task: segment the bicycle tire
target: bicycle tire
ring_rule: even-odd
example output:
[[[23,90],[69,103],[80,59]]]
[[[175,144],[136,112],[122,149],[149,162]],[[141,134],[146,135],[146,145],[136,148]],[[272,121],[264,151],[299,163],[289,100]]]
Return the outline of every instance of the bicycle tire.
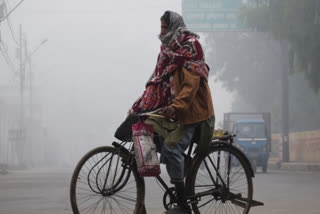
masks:
[[[226,184],[227,184],[228,172],[228,154],[230,154],[230,172],[240,173],[238,175],[230,174],[229,178],[230,190],[227,194],[231,195],[232,194],[234,198],[230,196],[230,200],[223,202],[219,196],[213,194],[211,195],[201,196],[201,200],[197,199],[190,203],[195,214],[206,213],[223,213],[221,214],[231,213],[248,214],[250,210],[253,191],[252,179],[250,167],[241,153],[234,149],[229,145],[221,145],[211,148],[210,151],[205,155],[197,154],[192,163],[192,170],[189,172],[186,184],[190,187],[188,195],[191,197],[198,193],[202,193],[206,191],[212,191],[214,186],[211,178],[222,183],[218,177],[216,171],[218,171]],[[236,179],[237,177],[240,181],[245,178],[245,182],[241,183],[242,182],[237,183],[231,179]],[[220,160],[218,161],[218,156],[220,152]],[[239,189],[234,189],[240,184]],[[217,166],[215,171],[213,164]],[[222,163],[224,163],[225,167],[222,167]],[[212,168],[209,167],[211,163]],[[218,168],[218,164],[219,162],[219,170]]]
[[[128,155],[123,152],[119,149],[112,147],[105,146],[93,149],[81,158],[74,171],[71,179],[70,190],[70,200],[73,213],[78,214],[91,213],[89,214],[100,213],[146,213],[144,205],[145,188],[144,179],[139,176],[135,168],[136,167],[131,167],[123,161],[128,159]]]

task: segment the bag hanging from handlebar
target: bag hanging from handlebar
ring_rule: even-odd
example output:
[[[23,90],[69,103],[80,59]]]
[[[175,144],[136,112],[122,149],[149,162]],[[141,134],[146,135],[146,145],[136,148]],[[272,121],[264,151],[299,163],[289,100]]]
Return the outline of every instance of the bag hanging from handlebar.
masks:
[[[157,176],[161,173],[160,166],[160,165],[156,151],[156,146],[153,140],[153,135],[154,131],[152,126],[139,121],[139,122],[133,125],[132,128],[134,147],[136,163],[137,163],[138,172],[140,176],[148,177]]]

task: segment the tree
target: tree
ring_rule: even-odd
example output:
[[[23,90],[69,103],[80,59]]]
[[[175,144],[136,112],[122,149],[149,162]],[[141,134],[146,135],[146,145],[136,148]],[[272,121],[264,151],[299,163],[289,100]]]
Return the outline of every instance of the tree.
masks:
[[[208,63],[212,66],[212,71],[218,81],[222,81],[225,88],[236,93],[233,103],[233,111],[267,111],[272,113],[272,128],[274,132],[281,132],[281,75],[283,68],[283,63],[287,58],[283,56],[282,43],[289,44],[290,50],[289,56],[290,62],[289,89],[290,131],[299,131],[319,129],[320,115],[317,110],[320,106],[320,97],[318,93],[320,86],[320,18],[320,0],[268,0],[256,0],[257,4],[252,8],[242,8],[241,17],[253,31],[245,33],[215,33],[207,35],[206,42],[207,46],[212,47],[207,56]]]
[[[271,112],[273,132],[281,132],[281,89],[281,72],[283,68],[283,58],[281,45],[267,34],[251,32],[241,33],[230,32],[228,33],[212,33],[207,36],[205,42],[207,47],[213,47],[207,54],[207,59],[208,63],[211,67],[211,74],[215,76],[217,81],[222,81],[223,87],[230,91],[235,92],[236,95],[232,105],[232,111],[241,112]],[[316,94],[309,88],[308,81],[303,77],[302,73],[291,73],[289,78],[290,102],[290,131],[302,131],[306,130],[319,129],[320,114],[317,113],[320,106],[320,96]]]
[[[259,4],[259,0],[255,7],[251,7],[243,8],[240,16],[245,22],[247,26],[260,32],[269,32],[277,41],[286,42],[291,46],[290,59],[290,65],[292,68],[292,72],[296,71],[303,72],[309,82],[311,88],[313,88],[315,92],[318,92],[320,88],[320,0],[269,0],[269,4]]]
[[[243,112],[272,112],[273,131],[280,131],[281,125],[279,120],[281,105],[280,107],[281,75],[281,53],[279,45],[266,35],[258,33],[238,33],[232,32],[230,33],[214,33],[209,35],[206,39],[206,45],[214,48],[208,53],[207,60],[212,67],[212,72],[216,77],[217,81],[222,81],[223,87],[230,91],[235,92],[235,98],[232,104],[232,111]]]

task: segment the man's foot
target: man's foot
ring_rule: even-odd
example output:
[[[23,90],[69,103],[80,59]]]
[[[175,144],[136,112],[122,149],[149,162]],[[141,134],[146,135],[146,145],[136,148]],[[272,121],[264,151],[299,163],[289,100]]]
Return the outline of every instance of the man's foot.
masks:
[[[191,209],[189,208],[184,208],[186,209],[179,207],[181,206],[177,206],[177,207],[172,208],[164,212],[163,214],[192,214]]]

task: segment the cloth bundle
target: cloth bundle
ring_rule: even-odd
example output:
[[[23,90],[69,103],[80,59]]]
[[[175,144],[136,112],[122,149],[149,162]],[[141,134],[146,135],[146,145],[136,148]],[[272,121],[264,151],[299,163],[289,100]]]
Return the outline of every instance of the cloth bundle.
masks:
[[[128,142],[132,141],[132,125],[138,122],[139,120],[138,116],[135,114],[130,114],[130,115],[126,117],[125,121],[123,121],[119,127],[117,129],[114,135],[117,139],[124,142]]]

